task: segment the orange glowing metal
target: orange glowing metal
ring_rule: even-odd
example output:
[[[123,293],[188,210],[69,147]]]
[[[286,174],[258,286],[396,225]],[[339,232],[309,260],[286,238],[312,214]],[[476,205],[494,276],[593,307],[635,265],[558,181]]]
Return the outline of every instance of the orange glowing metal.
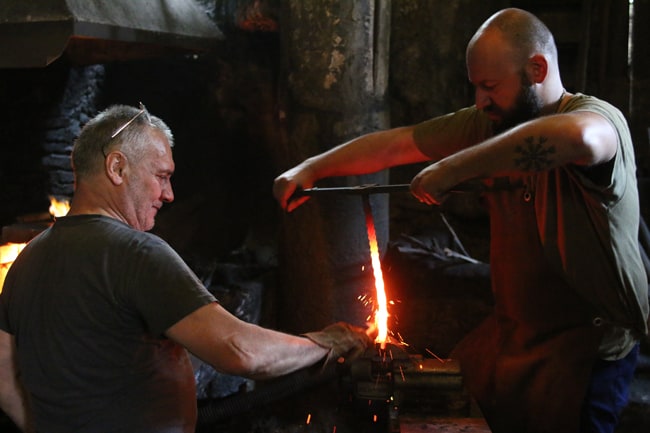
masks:
[[[375,281],[376,297],[376,307],[374,321],[378,333],[375,342],[380,344],[381,349],[385,349],[386,342],[388,334],[388,328],[387,324],[388,318],[387,301],[382,270],[379,256],[379,252],[375,227],[373,219],[368,196],[364,196],[364,208],[366,219],[366,225],[369,243],[372,267]]]

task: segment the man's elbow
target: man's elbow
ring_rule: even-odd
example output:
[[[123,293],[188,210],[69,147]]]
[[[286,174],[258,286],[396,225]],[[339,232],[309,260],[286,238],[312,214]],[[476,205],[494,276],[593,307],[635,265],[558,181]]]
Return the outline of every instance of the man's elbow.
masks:
[[[575,129],[572,141],[576,149],[575,151],[578,156],[576,160],[577,165],[592,166],[605,163],[613,159],[616,154],[618,146],[618,138],[614,129],[607,121],[598,117],[596,122],[593,120],[586,122]]]

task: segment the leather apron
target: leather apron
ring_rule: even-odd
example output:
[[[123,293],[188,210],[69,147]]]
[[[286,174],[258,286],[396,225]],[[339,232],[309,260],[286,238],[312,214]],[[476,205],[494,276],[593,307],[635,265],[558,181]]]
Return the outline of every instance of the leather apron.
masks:
[[[495,305],[493,314],[461,341],[452,355],[459,359],[466,387],[477,402],[493,433],[575,433],[579,431],[580,413],[591,371],[603,333],[602,327],[594,325],[596,314],[592,307],[569,286],[558,272],[550,267],[545,257],[537,227],[534,201],[525,189],[517,188],[488,195],[491,224],[491,271]]]

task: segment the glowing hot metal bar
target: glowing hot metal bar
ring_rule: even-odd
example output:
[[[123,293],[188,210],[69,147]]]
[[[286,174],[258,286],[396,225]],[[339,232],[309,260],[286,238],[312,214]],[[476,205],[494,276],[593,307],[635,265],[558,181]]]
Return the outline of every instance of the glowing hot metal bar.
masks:
[[[375,342],[380,344],[381,349],[385,349],[388,333],[387,320],[388,322],[387,300],[379,255],[378,242],[377,244],[376,232],[370,204],[369,195],[363,194],[363,203],[367,230],[373,271],[375,281],[376,295],[375,325],[378,332]]]

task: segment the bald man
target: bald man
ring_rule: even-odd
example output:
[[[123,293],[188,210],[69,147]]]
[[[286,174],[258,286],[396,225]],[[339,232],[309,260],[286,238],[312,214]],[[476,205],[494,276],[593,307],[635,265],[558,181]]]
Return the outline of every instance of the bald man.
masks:
[[[487,185],[485,196],[491,223],[491,271],[495,306],[493,314],[459,344],[454,353],[460,360],[465,381],[494,432],[613,432],[625,403],[638,355],[640,339],[647,334],[648,286],[638,247],[639,208],[633,144],[625,118],[615,107],[594,97],[566,92],[561,80],[556,46],[552,34],[540,20],[526,11],[512,8],[497,12],[478,29],[466,48],[467,75],[475,88],[475,105],[414,125],[366,134],[306,160],[275,178],[274,195],[284,209],[291,212],[310,198],[291,199],[297,188],[310,188],[321,178],[370,173],[402,164],[433,161],[412,179],[411,192],[419,201],[433,205],[441,203],[450,189],[467,180],[480,180]]]

